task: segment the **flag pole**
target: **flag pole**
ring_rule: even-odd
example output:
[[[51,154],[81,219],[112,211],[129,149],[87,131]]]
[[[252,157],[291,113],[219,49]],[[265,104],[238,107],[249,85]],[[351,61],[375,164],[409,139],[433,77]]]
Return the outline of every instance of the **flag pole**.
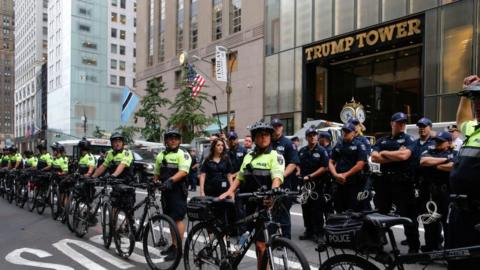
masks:
[[[219,132],[222,132],[221,122],[219,116],[217,105],[216,100],[217,99],[216,96],[212,96],[212,98],[214,102],[216,112],[219,128]]]

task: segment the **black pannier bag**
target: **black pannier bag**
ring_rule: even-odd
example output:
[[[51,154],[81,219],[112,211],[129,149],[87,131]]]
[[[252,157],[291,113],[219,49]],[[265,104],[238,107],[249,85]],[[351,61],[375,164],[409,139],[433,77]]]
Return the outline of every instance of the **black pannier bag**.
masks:
[[[95,190],[94,183],[82,181],[74,185],[74,192],[76,197],[88,202],[92,200],[93,199]]]
[[[188,202],[187,207],[187,216],[190,221],[209,221],[215,219],[215,214],[213,205],[214,197],[210,197],[206,196],[207,197],[194,197]]]
[[[127,185],[121,184],[117,185],[114,185],[110,194],[111,201],[112,207],[118,208],[119,209],[128,211],[133,209],[135,204],[135,188]]]
[[[328,245],[334,248],[339,248],[350,249],[362,252],[377,252],[383,249],[383,246],[387,243],[385,235],[385,231],[369,222],[365,222],[364,219],[365,215],[363,213],[345,212],[346,213],[334,214],[329,216],[326,222],[325,231],[326,241]]]

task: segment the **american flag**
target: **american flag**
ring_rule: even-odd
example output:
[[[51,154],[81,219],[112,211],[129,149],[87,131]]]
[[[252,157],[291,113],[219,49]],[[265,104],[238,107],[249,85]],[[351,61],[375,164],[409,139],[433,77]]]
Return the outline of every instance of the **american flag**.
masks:
[[[206,81],[204,77],[203,77],[199,74],[197,74],[194,79],[191,86],[192,87],[192,91],[191,96],[194,97],[198,96],[198,95],[201,90],[201,89],[204,85]]]

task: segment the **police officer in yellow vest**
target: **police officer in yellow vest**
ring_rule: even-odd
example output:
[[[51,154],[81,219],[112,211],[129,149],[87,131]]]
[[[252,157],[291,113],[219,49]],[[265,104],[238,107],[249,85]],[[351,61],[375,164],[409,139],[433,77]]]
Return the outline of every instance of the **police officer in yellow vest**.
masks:
[[[91,176],[94,170],[95,166],[95,159],[93,155],[89,152],[90,148],[90,142],[84,138],[78,143],[78,147],[80,151],[80,159],[78,163],[78,173],[87,177]]]
[[[114,132],[110,138],[112,149],[107,152],[106,157],[104,163],[95,170],[93,177],[97,177],[102,175],[107,169],[112,177],[116,177],[120,178],[128,183],[132,180],[133,176],[132,166],[133,156],[129,150],[124,148],[125,146],[125,139],[122,134],[118,132]]]
[[[464,79],[464,90],[460,92],[461,98],[457,113],[457,125],[466,137],[464,143],[459,152],[450,175],[450,185],[453,197],[448,221],[449,225],[449,234],[447,238],[447,248],[454,248],[477,245],[480,245],[480,232],[475,230],[474,226],[480,223],[480,124],[480,77],[474,75]],[[448,269],[478,269],[480,262],[480,258],[456,261],[449,261]]]
[[[256,191],[260,188],[269,189],[279,188],[283,182],[284,177],[285,163],[283,156],[276,151],[272,149],[271,143],[274,130],[271,125],[262,122],[258,122],[251,126],[250,131],[252,137],[255,143],[255,150],[247,154],[244,159],[237,177],[227,192],[218,197],[223,200],[228,197],[233,198],[238,187],[242,184],[242,192],[251,192]],[[257,258],[261,258],[262,258],[266,248],[264,239],[256,239]],[[260,206],[247,203],[246,216],[251,214]],[[259,259],[257,263],[259,269],[261,264],[261,259]]]
[[[38,145],[37,148],[39,152],[39,156],[36,168],[34,168],[40,171],[48,171],[51,169],[52,163],[52,156],[47,152],[47,148],[45,144],[43,143],[42,143]]]
[[[32,151],[30,150],[26,150],[25,152],[24,150],[25,160],[25,168],[32,169],[36,168],[37,167],[38,159],[36,156],[34,156]]]
[[[165,188],[162,193],[162,206],[164,213],[172,218],[176,223],[181,238],[183,238],[185,227],[183,220],[186,214],[188,189],[187,191],[187,178],[192,160],[188,152],[180,148],[181,139],[181,135],[179,131],[175,129],[169,129],[164,135],[164,140],[166,149],[158,154],[155,162],[154,177],[154,181],[160,181],[164,184]],[[162,255],[167,255],[166,260],[174,259],[176,250],[175,245],[178,243],[172,243],[174,244],[164,251]]]
[[[13,170],[14,169],[22,169],[23,167],[23,158],[21,154],[17,152],[18,150],[16,146],[12,145],[10,148],[10,159],[9,168]]]

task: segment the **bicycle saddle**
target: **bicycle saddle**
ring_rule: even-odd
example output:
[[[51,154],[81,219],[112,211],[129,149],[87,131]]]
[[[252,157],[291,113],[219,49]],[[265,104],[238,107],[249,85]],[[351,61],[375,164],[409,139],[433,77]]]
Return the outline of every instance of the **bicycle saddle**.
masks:
[[[389,228],[396,225],[407,225],[412,223],[412,222],[409,218],[392,216],[385,215],[377,213],[372,213],[374,214],[369,214],[364,217],[365,222],[369,222],[373,225],[380,228]]]

